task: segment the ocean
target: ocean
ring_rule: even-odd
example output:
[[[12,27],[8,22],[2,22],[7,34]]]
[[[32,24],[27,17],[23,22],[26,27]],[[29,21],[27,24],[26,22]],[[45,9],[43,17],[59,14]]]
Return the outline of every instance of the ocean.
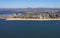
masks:
[[[31,21],[27,20],[29,21],[25,20],[19,20],[11,21],[13,20],[9,21],[5,20],[0,20],[0,38],[60,38],[60,20],[53,20],[55,21],[51,20],[50,21],[46,20],[48,21],[36,20],[29,20]]]

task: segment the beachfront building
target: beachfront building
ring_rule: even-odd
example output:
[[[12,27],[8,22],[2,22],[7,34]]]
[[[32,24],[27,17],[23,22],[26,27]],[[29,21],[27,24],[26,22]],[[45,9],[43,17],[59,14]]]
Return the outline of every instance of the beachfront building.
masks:
[[[50,18],[48,12],[43,13],[42,11],[42,13],[38,12],[28,12],[27,15],[27,17],[29,17],[41,19],[49,19]]]

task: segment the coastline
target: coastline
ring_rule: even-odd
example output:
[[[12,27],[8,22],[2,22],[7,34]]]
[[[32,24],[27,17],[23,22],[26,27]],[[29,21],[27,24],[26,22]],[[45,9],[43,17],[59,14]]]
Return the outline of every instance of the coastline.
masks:
[[[27,19],[15,18],[8,18],[5,20],[60,20],[60,19]]]

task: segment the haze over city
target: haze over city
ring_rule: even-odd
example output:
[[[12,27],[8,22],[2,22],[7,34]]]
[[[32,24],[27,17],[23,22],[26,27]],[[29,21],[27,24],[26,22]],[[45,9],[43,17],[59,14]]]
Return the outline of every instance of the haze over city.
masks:
[[[35,8],[60,8],[60,0],[0,0],[0,8],[30,8],[28,7]]]

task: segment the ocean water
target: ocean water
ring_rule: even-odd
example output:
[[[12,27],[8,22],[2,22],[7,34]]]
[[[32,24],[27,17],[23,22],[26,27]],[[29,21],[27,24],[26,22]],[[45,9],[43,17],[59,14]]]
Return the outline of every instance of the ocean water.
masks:
[[[58,20],[54,21],[53,20],[51,21],[40,21],[34,20],[36,21],[32,20],[34,21],[28,21],[24,20],[26,21],[22,20],[10,21],[3,20],[0,20],[0,38],[60,38],[59,35],[60,37],[60,21],[59,20],[57,21]]]

